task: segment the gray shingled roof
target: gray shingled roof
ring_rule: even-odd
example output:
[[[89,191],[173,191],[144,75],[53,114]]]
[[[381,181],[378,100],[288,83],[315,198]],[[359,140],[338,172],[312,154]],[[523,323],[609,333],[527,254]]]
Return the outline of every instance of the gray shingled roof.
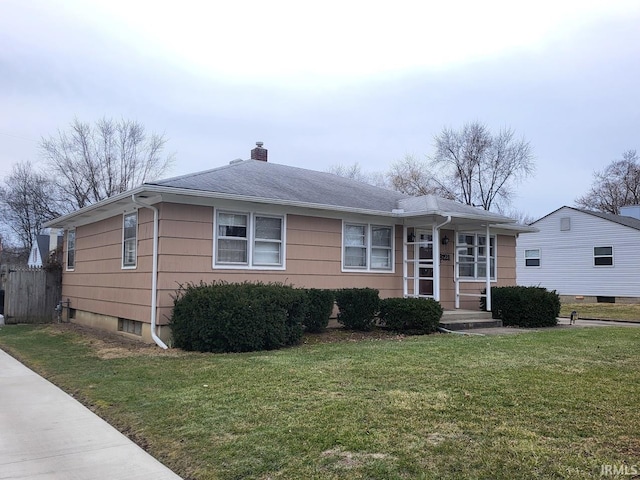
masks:
[[[632,217],[594,211],[583,209],[574,208],[575,210],[595,216],[615,223],[635,229],[640,231],[640,220]],[[572,206],[567,208],[573,208]]]
[[[39,250],[41,258],[44,261],[47,257],[49,253],[49,247],[50,239],[49,235],[36,235],[36,240]]]
[[[391,212],[396,206],[398,201],[407,196],[400,193],[376,187],[332,174],[255,160],[244,160],[206,171],[149,183],[160,186],[220,193],[265,199],[275,199],[294,202]]]
[[[432,195],[424,195],[426,196],[404,198],[399,201],[399,207],[408,213],[414,212],[423,214],[436,213],[440,215],[449,214],[453,216],[476,217],[488,218],[495,222],[514,221],[507,217],[472,206],[463,204],[456,201]]]
[[[507,217],[432,195],[416,197],[377,187],[328,173],[254,160],[243,160],[210,170],[149,183],[149,185],[219,193],[264,199],[274,199],[294,202],[383,212],[402,211],[407,214],[448,214],[487,219],[498,222],[513,221]]]
[[[167,194],[183,196],[206,197],[303,207],[332,211],[348,211],[366,214],[403,217],[436,216],[501,224],[524,231],[522,226],[516,224],[513,219],[454,201],[429,195],[421,197],[413,197],[394,191],[374,186],[329,173],[255,160],[238,160],[218,168],[147,183],[46,223],[48,227],[69,228],[106,218],[131,204],[134,195],[144,198],[159,195],[156,200]]]

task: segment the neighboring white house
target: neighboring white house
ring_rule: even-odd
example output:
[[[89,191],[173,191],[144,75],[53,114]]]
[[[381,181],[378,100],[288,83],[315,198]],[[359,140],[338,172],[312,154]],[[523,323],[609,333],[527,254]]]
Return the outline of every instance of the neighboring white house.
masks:
[[[28,266],[34,268],[42,267],[51,252],[55,251],[62,246],[63,240],[63,236],[58,236],[58,229],[51,229],[49,235],[36,235],[28,260]]]
[[[523,233],[517,238],[516,257],[516,272],[518,285],[529,286],[540,286],[557,291],[566,302],[576,300],[607,302],[637,301],[640,297],[640,206],[622,207],[620,216],[564,206],[531,224],[539,230],[534,233]]]

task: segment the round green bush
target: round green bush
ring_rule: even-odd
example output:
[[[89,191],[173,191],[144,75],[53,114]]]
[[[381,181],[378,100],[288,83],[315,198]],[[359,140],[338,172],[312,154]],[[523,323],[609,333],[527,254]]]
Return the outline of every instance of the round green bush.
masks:
[[[303,324],[306,331],[316,333],[324,331],[328,325],[330,317],[334,307],[335,301],[335,295],[333,290],[319,289],[306,289],[307,299],[307,312]]]
[[[491,293],[493,318],[501,319],[504,326],[515,326],[527,328],[533,328],[548,327],[557,325],[557,318],[560,312],[560,298],[556,291],[549,291],[545,288],[539,287],[513,286],[509,287],[491,287]]]
[[[380,301],[380,312],[379,317],[383,326],[398,332],[412,334],[426,334],[435,332],[442,316],[443,310],[439,302],[432,299],[410,298],[387,298]]]
[[[375,325],[380,302],[378,290],[369,288],[349,288],[345,289],[340,289],[335,291],[336,303],[339,309],[337,320],[347,329],[363,331],[369,331],[373,329]]]
[[[189,284],[180,287],[174,298],[174,307],[170,323],[175,346],[183,349],[207,352],[238,352],[280,348],[299,343],[302,335],[302,323],[306,314],[307,298],[305,292],[280,284],[214,282],[210,284]]]

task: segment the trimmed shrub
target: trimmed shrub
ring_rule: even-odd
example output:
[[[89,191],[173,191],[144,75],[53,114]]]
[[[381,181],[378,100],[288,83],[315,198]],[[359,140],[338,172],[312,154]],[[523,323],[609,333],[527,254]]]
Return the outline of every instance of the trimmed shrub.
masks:
[[[175,345],[181,349],[208,352],[238,352],[280,348],[299,343],[302,335],[302,323],[306,314],[307,297],[304,291],[280,284],[214,282],[210,284],[201,283],[181,286],[174,298],[174,308],[170,323]]]
[[[560,312],[560,298],[556,291],[549,291],[541,287],[510,286],[512,287],[491,287],[492,307],[492,317],[503,321],[504,326],[515,326],[529,328],[557,326],[557,318]],[[481,307],[486,311],[486,302],[483,297]]]
[[[329,320],[335,304],[335,295],[333,290],[313,289],[306,289],[307,299],[307,312],[303,324],[306,331],[316,333],[324,331],[328,327]]]
[[[345,289],[340,289],[335,291],[335,298],[339,310],[337,320],[347,329],[363,331],[369,331],[373,329],[375,325],[380,302],[378,290],[369,288],[349,288]]]
[[[440,303],[432,299],[408,298],[387,298],[380,301],[380,312],[379,317],[383,325],[388,328],[398,332],[413,334],[426,334],[435,332],[443,313]]]

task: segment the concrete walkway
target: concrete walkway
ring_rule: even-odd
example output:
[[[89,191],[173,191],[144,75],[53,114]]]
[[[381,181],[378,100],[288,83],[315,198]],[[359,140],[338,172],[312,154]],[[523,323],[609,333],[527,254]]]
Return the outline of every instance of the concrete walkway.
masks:
[[[602,327],[622,326],[625,327],[640,327],[640,322],[622,321],[598,320],[592,320],[580,319],[576,320],[574,324],[571,325],[568,318],[558,318],[558,325],[554,327],[548,327],[540,329],[536,328],[501,327],[481,328],[477,328],[465,330],[459,330],[458,333],[489,335],[505,335],[540,331],[549,328],[553,329],[562,328]]]
[[[181,479],[179,477],[111,426],[67,394],[4,352],[0,349],[0,479],[57,479],[72,480],[127,479],[146,480]]]

